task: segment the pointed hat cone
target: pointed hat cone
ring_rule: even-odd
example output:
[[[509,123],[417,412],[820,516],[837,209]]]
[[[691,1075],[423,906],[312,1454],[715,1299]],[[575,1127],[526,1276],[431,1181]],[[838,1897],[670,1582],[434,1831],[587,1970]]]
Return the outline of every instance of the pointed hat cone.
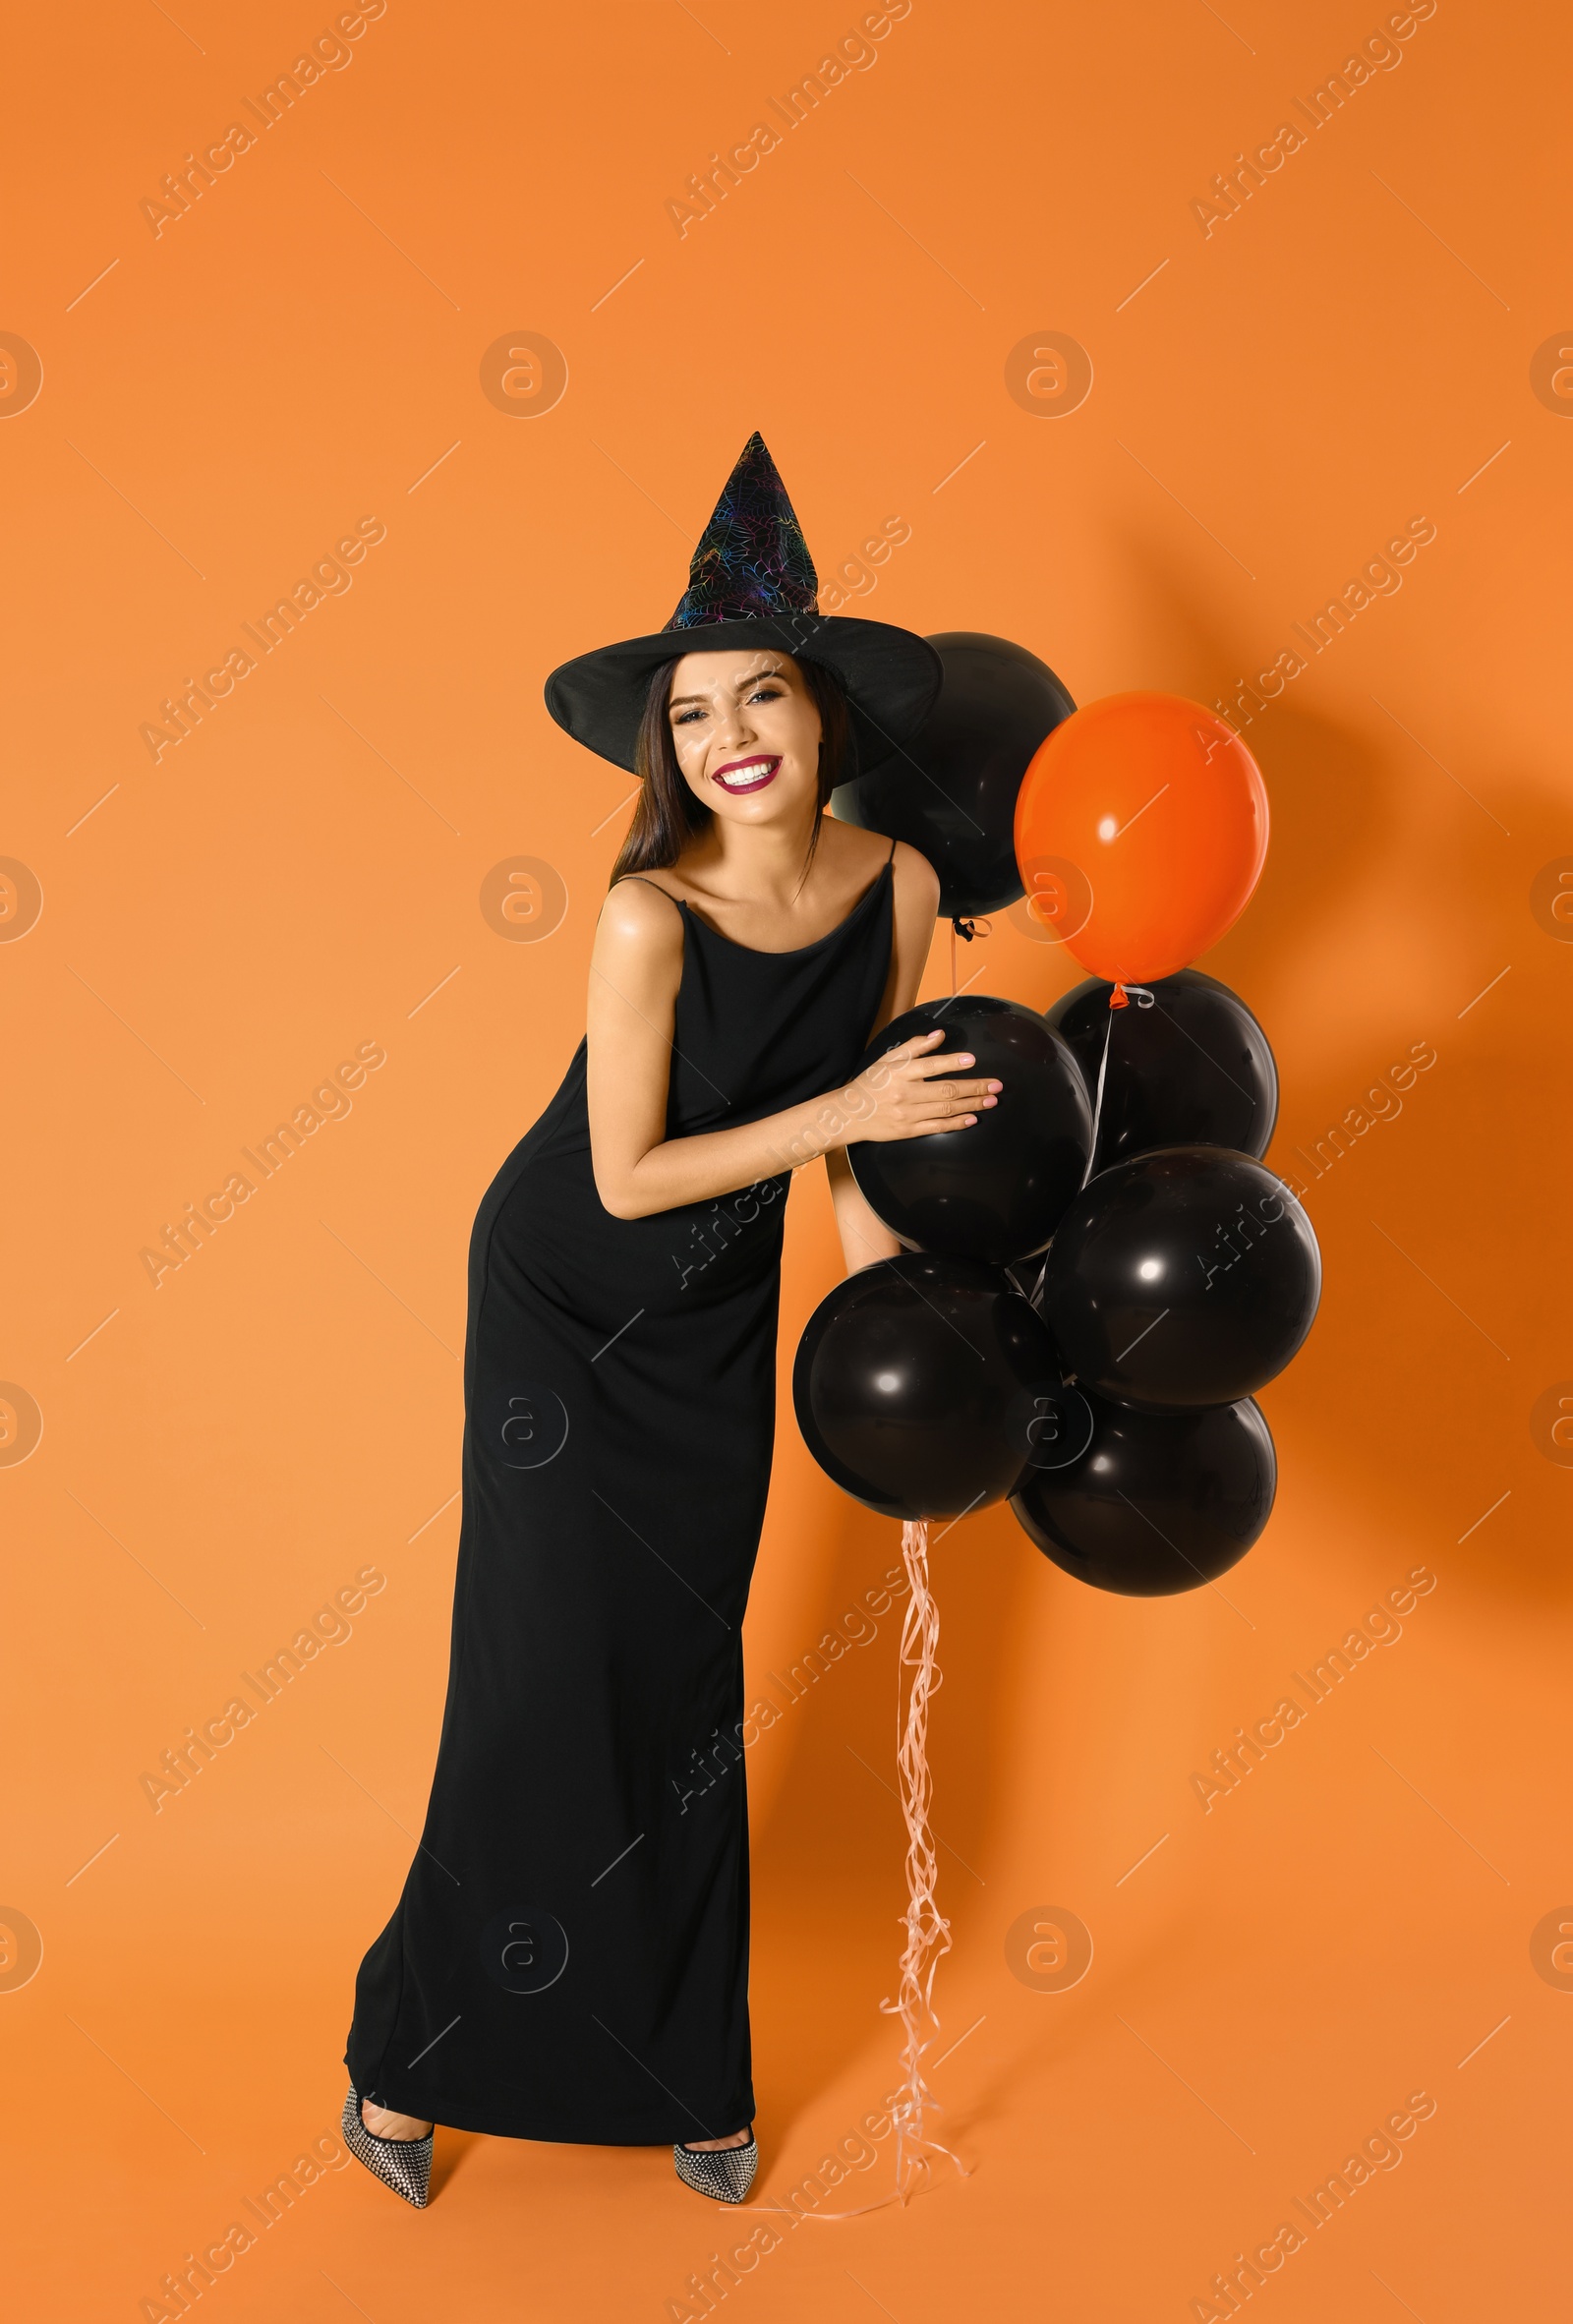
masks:
[[[757,430],[749,438],[730,475],[691,560],[689,586],[667,626],[671,629],[760,615],[817,612],[817,575],[800,526],[771,455]]]

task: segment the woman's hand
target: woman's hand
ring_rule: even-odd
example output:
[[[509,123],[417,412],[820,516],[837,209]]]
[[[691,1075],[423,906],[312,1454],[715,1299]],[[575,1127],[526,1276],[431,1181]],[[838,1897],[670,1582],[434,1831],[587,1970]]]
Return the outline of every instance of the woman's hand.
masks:
[[[896,1046],[864,1071],[841,1093],[849,1117],[844,1141],[848,1145],[865,1140],[881,1142],[948,1132],[974,1125],[982,1111],[995,1106],[1002,1083],[997,1079],[957,1078],[976,1061],[970,1053],[934,1054],[934,1044],[945,1039],[942,1029]]]

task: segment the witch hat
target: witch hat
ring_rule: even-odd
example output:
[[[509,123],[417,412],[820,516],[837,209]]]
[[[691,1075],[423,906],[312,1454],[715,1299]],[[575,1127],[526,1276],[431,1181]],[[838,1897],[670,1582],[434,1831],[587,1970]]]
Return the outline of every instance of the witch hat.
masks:
[[[688,652],[767,649],[826,665],[840,676],[848,700],[857,763],[838,774],[843,783],[882,762],[917,732],[938,694],[942,672],[938,657],[924,639],[903,628],[855,617],[821,615],[817,609],[817,575],[800,527],[769,450],[755,431],[736,463],[691,560],[688,587],[664,630],[603,648],[561,665],[546,682],[546,704],[552,716],[574,738],[616,765],[633,770],[636,738],[653,673],[662,664]]]

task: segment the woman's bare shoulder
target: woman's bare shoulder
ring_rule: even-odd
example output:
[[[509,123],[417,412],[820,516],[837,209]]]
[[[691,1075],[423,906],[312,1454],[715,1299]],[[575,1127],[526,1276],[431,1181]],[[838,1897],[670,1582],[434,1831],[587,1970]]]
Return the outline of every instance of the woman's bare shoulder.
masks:
[[[926,857],[908,842],[897,841],[892,858],[892,869],[898,906],[933,916],[937,912],[941,889],[940,880]]]
[[[616,882],[609,891],[599,916],[597,946],[610,945],[616,949],[635,948],[641,951],[681,949],[682,925],[677,897],[655,877],[629,875]]]

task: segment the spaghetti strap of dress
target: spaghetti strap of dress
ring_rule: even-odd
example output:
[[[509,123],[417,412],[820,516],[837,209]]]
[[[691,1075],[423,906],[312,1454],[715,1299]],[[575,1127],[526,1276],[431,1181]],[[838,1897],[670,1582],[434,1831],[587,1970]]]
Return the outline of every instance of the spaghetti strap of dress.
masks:
[[[665,896],[680,909],[682,908],[681,900],[671,896],[670,892],[659,884],[639,874],[626,874],[612,885],[621,885],[631,881],[637,881],[641,884],[649,885],[657,892]]]

